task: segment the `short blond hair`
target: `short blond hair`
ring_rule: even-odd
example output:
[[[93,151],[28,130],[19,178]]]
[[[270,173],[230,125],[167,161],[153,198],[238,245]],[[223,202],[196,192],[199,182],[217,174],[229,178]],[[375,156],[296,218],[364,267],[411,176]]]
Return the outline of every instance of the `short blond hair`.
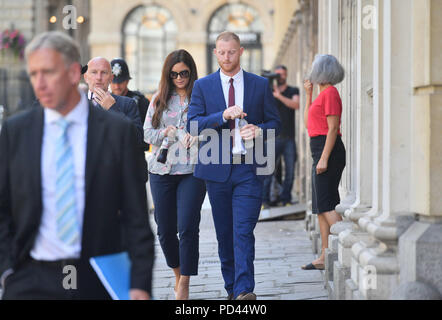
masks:
[[[216,44],[219,40],[228,41],[235,40],[240,46],[241,44],[240,39],[238,35],[233,32],[227,31],[223,31],[225,32],[220,33],[216,39]]]

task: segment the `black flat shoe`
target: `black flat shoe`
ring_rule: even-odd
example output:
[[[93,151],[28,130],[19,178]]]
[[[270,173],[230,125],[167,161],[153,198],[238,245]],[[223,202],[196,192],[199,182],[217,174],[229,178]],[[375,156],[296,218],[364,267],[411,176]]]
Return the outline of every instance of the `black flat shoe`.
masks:
[[[324,270],[325,268],[324,264],[319,264],[315,265],[312,263],[310,263],[310,264],[302,266],[301,268],[304,270]]]

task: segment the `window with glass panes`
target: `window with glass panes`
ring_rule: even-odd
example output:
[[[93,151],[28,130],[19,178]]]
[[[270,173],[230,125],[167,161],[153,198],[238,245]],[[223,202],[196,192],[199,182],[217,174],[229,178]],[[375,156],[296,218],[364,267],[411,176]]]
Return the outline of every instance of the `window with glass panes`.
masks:
[[[244,70],[250,72],[260,75],[262,71],[263,59],[261,37],[263,30],[263,24],[256,10],[250,6],[242,3],[234,3],[225,5],[216,10],[209,22],[208,29],[207,60],[208,62],[208,73],[212,73],[218,69],[218,64],[216,58],[213,53],[215,46],[215,41],[218,35],[224,31],[229,31],[234,32],[240,37],[241,45],[245,49],[241,59],[241,65]]]
[[[164,60],[169,53],[176,49],[176,42],[177,26],[170,12],[166,9],[157,5],[144,5],[136,8],[129,13],[124,22],[123,27],[123,46],[122,48],[123,56],[128,64],[132,79],[129,83],[129,89],[134,90],[139,90],[145,93],[152,93],[156,91],[161,77],[161,72]]]

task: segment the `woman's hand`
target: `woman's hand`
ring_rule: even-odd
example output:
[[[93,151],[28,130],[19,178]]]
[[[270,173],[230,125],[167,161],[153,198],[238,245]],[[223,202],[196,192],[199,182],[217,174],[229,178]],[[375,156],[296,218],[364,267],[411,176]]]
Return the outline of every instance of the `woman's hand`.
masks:
[[[312,103],[313,85],[309,80],[304,80],[304,86],[306,93],[306,103],[304,111],[304,124],[307,129],[308,126],[308,115],[309,109]]]
[[[313,90],[313,84],[308,80],[304,80],[304,86],[307,96],[312,96]]]
[[[184,137],[182,143],[186,149],[188,149],[194,145],[198,140],[198,136],[195,137],[190,135],[188,132]]]
[[[316,167],[316,171],[317,175],[319,175],[327,171],[328,169],[328,161],[324,159],[321,158],[318,163]]]
[[[175,137],[177,130],[176,126],[170,125],[164,129],[164,134],[165,138],[166,136],[170,138],[171,138]]]

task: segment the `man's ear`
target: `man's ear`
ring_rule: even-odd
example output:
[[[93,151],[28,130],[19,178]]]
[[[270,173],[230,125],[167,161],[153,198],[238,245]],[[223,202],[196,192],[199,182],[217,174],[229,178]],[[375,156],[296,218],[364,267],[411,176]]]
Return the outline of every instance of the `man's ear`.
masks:
[[[83,76],[85,83],[88,83],[88,70],[87,72],[83,74]]]
[[[240,55],[241,57],[244,51],[244,48],[242,47],[240,47]]]
[[[81,78],[81,65],[78,63],[72,63],[69,67],[69,75],[71,83],[76,84],[77,84],[80,82]],[[86,74],[85,75],[86,77]]]

